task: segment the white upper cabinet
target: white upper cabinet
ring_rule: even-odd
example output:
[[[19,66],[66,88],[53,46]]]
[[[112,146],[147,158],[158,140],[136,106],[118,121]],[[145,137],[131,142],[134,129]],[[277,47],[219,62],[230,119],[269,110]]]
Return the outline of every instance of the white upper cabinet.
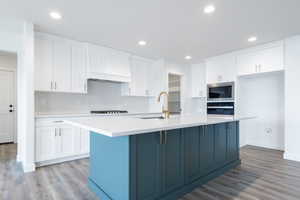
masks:
[[[246,52],[240,53],[237,56],[237,62],[238,74],[239,76],[246,75],[252,75],[250,74],[269,72],[282,70],[284,69],[283,54],[283,47],[282,43],[276,43],[276,45],[265,47],[258,49],[250,50],[250,52]]]
[[[207,90],[206,77],[206,73],[205,64],[203,63],[199,64],[195,64],[191,65],[191,74],[192,82],[191,80],[192,86],[192,97],[195,98],[205,98],[207,95]]]
[[[90,44],[88,46],[88,72],[87,76],[92,79],[107,80],[121,82],[130,82],[130,68],[129,59],[130,55],[126,53],[109,48],[99,46]]]
[[[54,47],[53,54],[54,52],[53,60],[54,64],[53,65],[53,73],[54,87],[55,91],[60,92],[66,92],[71,91],[71,71],[72,73],[71,66],[71,45],[68,43],[62,40],[55,40],[54,43]]]
[[[206,76],[207,82],[208,84],[224,82],[230,82],[235,81],[236,77],[236,58],[234,54],[224,54],[224,55],[211,58],[207,59],[205,63],[206,65]]]
[[[87,93],[87,81],[86,77],[87,69],[87,57],[86,46],[81,44],[73,44],[72,47],[72,91],[75,93]]]
[[[142,58],[134,56],[130,58],[130,67],[131,81],[122,85],[122,95],[127,96],[148,96],[152,95],[152,89],[150,92],[150,84],[151,86],[150,79],[151,78],[149,75],[152,65],[152,61]]]
[[[53,86],[52,78],[53,76],[52,72],[53,72],[52,68],[53,64],[53,41],[46,38],[40,37],[36,37],[35,40],[35,89],[41,91],[51,91]]]
[[[82,43],[72,41],[47,34],[40,33],[36,33],[35,42],[35,90],[40,91],[63,92],[69,92],[86,93],[86,69],[87,65],[86,60],[86,46]]]

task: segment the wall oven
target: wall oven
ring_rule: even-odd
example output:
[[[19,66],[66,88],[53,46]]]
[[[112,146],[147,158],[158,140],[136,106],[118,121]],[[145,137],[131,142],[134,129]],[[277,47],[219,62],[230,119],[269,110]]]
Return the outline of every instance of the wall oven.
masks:
[[[207,87],[207,93],[208,101],[234,101],[234,82],[226,82],[226,83],[208,84]]]

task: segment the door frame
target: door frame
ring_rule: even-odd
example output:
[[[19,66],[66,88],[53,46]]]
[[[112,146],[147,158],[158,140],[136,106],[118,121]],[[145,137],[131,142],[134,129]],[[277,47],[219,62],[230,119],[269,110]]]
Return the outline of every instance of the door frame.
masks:
[[[13,119],[13,143],[17,143],[17,110],[16,108],[18,107],[17,104],[17,86],[16,88],[17,82],[17,76],[16,69],[10,67],[0,66],[0,71],[11,72],[13,73],[13,91],[14,89],[13,96],[13,104],[15,108],[14,114]]]

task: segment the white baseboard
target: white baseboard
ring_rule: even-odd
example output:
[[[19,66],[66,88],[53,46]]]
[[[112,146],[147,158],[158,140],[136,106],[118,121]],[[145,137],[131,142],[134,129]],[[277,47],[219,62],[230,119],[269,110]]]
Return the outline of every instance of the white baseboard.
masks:
[[[34,163],[24,164],[22,161],[22,165],[24,173],[27,173],[35,171],[35,167],[36,167]]]
[[[61,163],[69,161],[71,161],[79,159],[88,158],[89,156],[89,154],[83,154],[81,155],[73,156],[62,158],[55,159],[51,160],[36,162],[36,167],[40,167],[50,165]]]
[[[286,152],[284,154],[284,159],[289,160],[296,161],[300,162],[300,155],[298,154],[294,154]]]

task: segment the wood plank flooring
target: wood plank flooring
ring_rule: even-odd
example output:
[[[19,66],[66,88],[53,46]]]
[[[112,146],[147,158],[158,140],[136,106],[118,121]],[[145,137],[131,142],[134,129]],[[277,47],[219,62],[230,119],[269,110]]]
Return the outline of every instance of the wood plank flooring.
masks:
[[[300,163],[283,160],[283,153],[278,151],[248,146],[241,149],[242,165],[213,180],[181,198],[180,200],[300,200]],[[97,200],[98,198],[91,192],[87,186],[88,168],[89,163],[87,158],[80,160],[39,168],[35,172],[26,174],[22,173],[21,166],[15,161],[16,153],[16,145],[12,144],[0,145],[0,200]]]

